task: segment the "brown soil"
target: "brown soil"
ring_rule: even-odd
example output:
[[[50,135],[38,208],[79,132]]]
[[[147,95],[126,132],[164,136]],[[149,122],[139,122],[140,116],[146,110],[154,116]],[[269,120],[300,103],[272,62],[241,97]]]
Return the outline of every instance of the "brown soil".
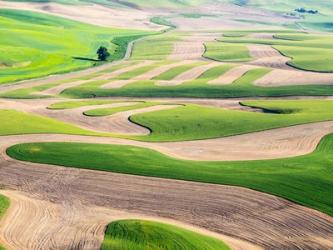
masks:
[[[252,243],[251,247],[245,243],[241,249],[249,249],[259,246],[266,249],[328,249],[332,247],[333,225],[333,218],[319,212],[297,205],[283,199],[244,188],[160,179],[67,168],[17,162],[3,155],[0,163],[1,171],[0,182],[4,188],[21,191],[6,193],[16,199],[14,205],[0,231],[1,238],[7,245],[20,249],[38,249],[51,247],[65,249],[97,249],[101,242],[103,229],[108,222],[128,214],[138,214],[144,216],[175,220],[201,228],[233,238]],[[2,149],[10,145],[8,141],[0,143]],[[110,210],[122,211],[110,214]],[[21,194],[28,198],[19,198]],[[22,199],[29,199],[20,203]],[[28,200],[32,198],[40,200]],[[231,241],[226,240],[230,245]]]
[[[286,69],[293,70],[295,69],[287,65],[287,62],[290,61],[290,58],[284,56],[279,52],[271,46],[267,45],[250,45],[246,47],[248,47],[251,58],[252,56],[255,60],[251,62],[250,63],[250,64],[258,66],[266,67],[271,68]]]
[[[213,80],[209,82],[210,84],[223,85],[231,84],[235,81],[242,77],[244,74],[253,69],[257,68],[256,66],[250,65],[240,65],[242,66],[237,66],[231,69],[216,79]]]
[[[261,78],[255,81],[255,84],[259,86],[272,87],[278,86],[299,85],[333,85],[333,73],[320,73],[301,71],[288,70],[276,69],[267,74]]]

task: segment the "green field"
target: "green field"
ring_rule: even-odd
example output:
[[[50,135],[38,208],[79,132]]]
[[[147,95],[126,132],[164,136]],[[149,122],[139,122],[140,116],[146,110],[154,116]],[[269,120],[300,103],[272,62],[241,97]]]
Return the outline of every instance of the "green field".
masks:
[[[10,202],[8,198],[4,196],[0,195],[0,219],[2,218],[8,208],[9,208]],[[5,248],[0,245],[0,250],[5,250]],[[1,241],[0,243],[1,245]]]
[[[128,42],[148,33],[144,31],[125,30],[99,27],[49,15],[26,11],[1,9],[0,12],[0,24],[2,33],[6,35],[0,37],[0,83],[16,81],[44,76],[57,73],[62,73],[89,67],[101,63],[96,60],[96,51],[99,46],[103,45],[109,48],[112,55],[109,60],[116,60],[124,57]]]
[[[218,61],[237,62],[244,62],[249,61],[252,59],[246,46],[241,44],[237,44],[218,42],[210,42],[205,44],[206,50],[204,57],[214,60]]]
[[[15,145],[6,151],[10,156],[19,160],[56,165],[122,173],[167,178],[246,187],[279,196],[306,206],[319,210],[333,216],[333,177],[332,173],[333,155],[333,134],[324,138],[314,153],[308,155],[285,159],[253,161],[227,162],[202,162],[179,160],[171,158],[152,150],[137,147],[114,145],[63,143],[34,143]]]
[[[171,225],[156,222],[139,220],[124,220],[120,221],[116,221],[108,225],[103,243],[101,249],[102,250],[113,250],[117,249],[126,250],[144,250],[148,249],[169,250],[227,250],[230,248],[222,242],[222,241]]]
[[[128,136],[94,132],[82,129],[72,125],[46,117],[10,110],[0,110],[0,114],[4,121],[0,125],[0,135],[51,133],[83,135],[88,135],[126,137],[132,139],[144,141],[177,141],[216,138],[260,131],[314,122],[333,120],[333,101],[329,100],[270,100],[262,101],[245,101],[241,103],[245,105],[263,109],[264,112],[257,112],[234,110],[190,104],[182,105],[173,109],[137,114],[130,117],[130,120],[151,130],[151,134],[146,136]],[[95,108],[85,111],[84,115],[93,116],[106,116],[126,111],[144,108],[162,104],[176,104],[174,103],[165,103],[140,101],[136,104],[134,100],[134,104],[126,106],[103,108]],[[125,101],[91,100],[86,101],[76,101],[60,102],[50,105],[49,109],[69,109],[92,105],[99,105],[117,103]]]
[[[73,88],[66,89],[62,94],[64,97],[75,98],[106,97],[113,97],[117,96],[128,97],[186,97],[209,98],[222,98],[245,97],[270,97],[293,96],[326,96],[333,95],[333,87],[328,85],[315,85],[293,86],[269,87],[265,87],[255,86],[253,83],[258,79],[271,71],[268,69],[263,69],[259,68],[250,71],[232,84],[228,85],[216,85],[208,84],[209,81],[215,79],[218,72],[209,70],[210,75],[204,74],[205,76],[189,82],[174,86],[158,86],[154,80],[138,81],[127,85],[121,88],[113,89],[104,89],[100,87],[108,81],[92,81]],[[221,70],[220,75],[226,72],[226,70]]]
[[[32,134],[43,134],[47,133],[60,134],[65,134],[88,135],[109,135],[105,133],[97,133],[79,128],[73,125],[69,124],[53,119],[37,115],[30,114],[16,111],[12,110],[0,110],[1,121],[0,126],[0,136],[7,135]]]
[[[226,43],[232,43],[233,45],[260,44],[271,45],[284,55],[291,58],[291,61],[287,63],[293,67],[305,70],[321,72],[333,72],[333,45],[332,43],[333,35],[316,35],[300,33],[276,33],[274,36],[275,39],[260,39],[245,37],[224,37],[220,40]],[[208,53],[210,53],[208,46]]]
[[[173,35],[166,34],[162,35],[159,35],[147,37],[135,43],[135,44],[131,58],[133,60],[162,60],[167,59],[168,56],[172,53],[173,47],[173,43],[178,40],[177,36]]]
[[[0,218],[2,218],[2,217],[7,209],[8,209],[9,205],[10,204],[9,199],[2,195],[0,195]]]
[[[273,101],[247,101],[242,103],[245,105],[258,107],[267,111],[262,113],[258,112],[232,110],[194,105],[188,105],[179,107],[174,109],[138,114],[131,116],[130,120],[134,122],[150,129],[153,132],[147,136],[137,136],[136,139],[148,141],[179,141],[201,139],[215,138],[235,135],[300,124],[320,121],[333,120],[333,101],[319,100],[307,100]]]

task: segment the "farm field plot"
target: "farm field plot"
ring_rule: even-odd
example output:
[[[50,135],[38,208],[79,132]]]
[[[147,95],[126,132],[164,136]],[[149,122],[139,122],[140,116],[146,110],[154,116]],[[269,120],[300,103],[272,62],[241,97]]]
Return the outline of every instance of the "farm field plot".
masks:
[[[9,202],[8,198],[2,195],[0,195],[0,220],[4,215],[5,213],[8,208],[10,203]],[[5,249],[0,243],[0,248],[1,250],[5,250]]]
[[[0,21],[3,27],[1,31],[7,35],[2,36],[0,42],[1,49],[0,63],[1,69],[0,73],[1,77],[0,83],[11,82],[45,76],[56,73],[63,73],[92,66],[98,62],[95,55],[95,50],[101,45],[107,46],[113,53],[113,60],[119,59],[124,56],[124,47],[127,44],[121,44],[134,37],[145,33],[141,31],[106,28],[91,25],[68,20],[58,17],[25,11],[16,10],[0,9]]]
[[[129,220],[127,221],[117,221],[110,224],[107,229],[105,238],[103,243],[101,249],[105,250],[119,248],[124,249],[146,249],[147,245],[154,248],[185,249],[214,249],[225,250],[230,249],[225,244],[214,239],[213,238],[205,237],[193,232],[182,230],[176,227],[163,224],[146,221],[141,221]]]
[[[178,161],[153,151],[141,148],[127,146],[61,143],[42,143],[18,145],[8,149],[7,153],[16,159],[47,164],[84,168],[122,173],[205,182],[218,184],[237,185],[246,187],[277,195],[282,197],[319,210],[331,215],[333,214],[331,201],[332,197],[330,190],[333,184],[330,180],[332,177],[329,170],[332,160],[329,156],[332,145],[332,136],[327,136],[321,143],[314,153],[296,158],[262,161],[230,162],[218,162],[214,163],[204,162]],[[82,153],[88,156],[82,158]],[[286,181],[290,185],[285,185]]]
[[[83,250],[113,249],[124,250],[214,250],[333,249],[333,178],[332,174],[333,126],[333,27],[332,22],[333,4],[325,0],[268,1],[264,0],[186,0],[182,1],[164,0],[75,0],[6,0],[0,2],[0,190],[0,250],[74,249]]]

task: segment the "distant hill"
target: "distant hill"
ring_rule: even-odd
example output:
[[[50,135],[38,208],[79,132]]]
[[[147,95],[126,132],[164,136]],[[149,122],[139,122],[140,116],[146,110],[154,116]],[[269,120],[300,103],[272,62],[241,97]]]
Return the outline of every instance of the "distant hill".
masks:
[[[237,5],[246,6],[250,6],[255,7],[277,11],[285,12],[292,11],[298,8],[302,8],[316,10],[324,12],[333,12],[333,1],[331,0],[273,0],[275,1],[269,0],[225,0],[225,2],[231,2]]]
[[[272,11],[287,16],[296,16],[299,20],[297,23],[298,27],[307,28],[324,31],[333,31],[333,22],[331,17],[333,16],[333,0],[26,0],[28,1],[20,0],[15,0],[22,2],[37,2],[41,3],[54,2],[66,4],[76,5],[91,3],[101,4],[102,5],[112,7],[137,9],[154,8],[164,8],[180,10],[185,13],[190,6],[192,12],[204,12],[205,8],[200,8],[200,6],[221,3],[233,4],[238,6],[255,8]]]
[[[28,0],[25,2],[55,2],[69,4],[75,4],[94,3],[106,5],[111,6],[120,6],[133,8],[150,7],[168,7],[173,8],[191,6],[195,6],[219,2],[222,3],[229,3],[241,6],[247,6],[256,7],[269,10],[282,12],[291,11],[297,8],[301,8],[312,9],[321,11],[326,12],[333,12],[333,0],[265,0]],[[22,0],[16,0],[22,2]]]

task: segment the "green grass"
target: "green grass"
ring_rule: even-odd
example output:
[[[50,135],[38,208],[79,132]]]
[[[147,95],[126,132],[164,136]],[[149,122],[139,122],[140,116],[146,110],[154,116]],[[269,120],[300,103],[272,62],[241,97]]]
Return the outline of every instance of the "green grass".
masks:
[[[9,199],[2,195],[0,195],[0,220],[8,208],[10,204]]]
[[[125,106],[109,108],[101,108],[89,110],[84,112],[84,115],[91,116],[107,116],[112,115],[117,113],[131,110],[144,108],[154,106],[159,104],[160,103],[152,102],[142,102],[142,103]]]
[[[247,97],[264,97],[299,96],[328,96],[333,95],[333,87],[328,85],[315,85],[293,86],[267,87],[255,86],[253,83],[258,79],[268,73],[269,69],[255,69],[250,71],[232,84],[228,85],[216,85],[208,84],[209,81],[214,79],[216,75],[209,78],[199,78],[193,81],[174,86],[159,86],[155,84],[155,80],[139,81],[129,84],[121,88],[113,89],[104,89],[100,87],[108,81],[95,81],[84,84],[77,87],[67,89],[61,94],[65,97],[76,98],[105,97],[114,97],[118,96],[127,97],[186,97],[209,98],[224,98]],[[221,70],[221,74],[225,73]]]
[[[49,118],[37,115],[20,112],[13,110],[0,110],[1,123],[0,124],[0,135],[9,135],[32,134],[43,134],[48,133],[85,135],[109,135],[105,133],[97,133],[79,128],[73,125],[69,124]]]
[[[179,160],[169,157],[155,151],[143,148],[119,145],[111,145],[64,143],[33,143],[16,145],[8,149],[7,154],[16,159],[31,162],[97,170],[156,177],[202,182],[245,187],[279,196],[306,206],[319,210],[332,216],[333,212],[333,135],[329,135],[324,138],[314,153],[308,155],[284,159],[253,161],[225,162],[202,162]]]
[[[205,63],[200,62],[196,62],[196,63],[187,64],[174,67],[168,70],[153,78],[155,80],[171,80],[178,76],[179,75],[195,67],[203,65]]]
[[[165,60],[172,53],[173,49],[173,43],[177,41],[178,40],[177,36],[163,34],[165,35],[159,35],[147,37],[135,43],[132,54],[131,59],[134,60]]]
[[[333,35],[316,35],[300,33],[277,33],[273,36],[277,39],[260,39],[244,37],[224,37],[221,41],[234,44],[234,45],[261,44],[271,45],[284,55],[291,58],[289,65],[304,70],[322,72],[333,72],[333,45],[332,43]]]
[[[62,73],[89,67],[101,63],[89,59],[96,59],[96,50],[101,45],[107,46],[112,55],[109,60],[116,60],[120,58],[124,55],[128,42],[148,33],[143,31],[125,30],[100,27],[69,20],[59,17],[26,11],[1,9],[0,12],[0,21],[1,31],[4,35],[0,37],[0,63],[3,67],[0,70],[0,83],[10,82],[39,77],[57,73]]]
[[[8,198],[4,196],[0,195],[0,219],[2,218],[8,208],[9,208],[10,202]],[[0,250],[5,250],[5,248],[4,247],[0,245]]]
[[[236,65],[230,64],[222,64],[224,65],[214,67],[207,70],[197,78],[197,81],[205,81],[207,82],[215,79],[219,77],[234,67]]]
[[[148,249],[161,250],[226,250],[231,249],[221,241],[211,237],[206,236],[184,229],[172,225],[150,221],[138,220],[122,220],[120,221],[116,221],[108,225],[103,243],[102,244],[101,250],[144,250]]]
[[[0,195],[0,220],[8,208],[10,204],[9,199],[2,195]]]
[[[286,101],[276,100],[270,101],[247,101],[242,103],[249,106],[259,107],[269,111],[272,113],[265,113],[246,111],[231,110],[219,108],[194,105],[188,105],[179,107],[174,109],[138,114],[131,116],[130,120],[134,122],[150,129],[153,132],[147,136],[138,136],[133,138],[148,141],[177,141],[214,138],[229,136],[270,129],[294,125],[320,121],[333,120],[333,101],[321,100],[292,100]]]
[[[247,45],[218,42],[207,42],[209,43],[205,43],[206,51],[204,54],[204,57],[218,61],[240,62],[244,62],[249,61],[252,59],[246,46]]]

